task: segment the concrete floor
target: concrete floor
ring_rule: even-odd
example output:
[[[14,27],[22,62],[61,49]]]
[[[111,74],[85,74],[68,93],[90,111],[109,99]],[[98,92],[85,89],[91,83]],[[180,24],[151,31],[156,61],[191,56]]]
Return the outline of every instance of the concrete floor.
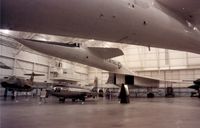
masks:
[[[1,100],[0,107],[1,117],[0,124],[0,128],[113,128],[177,128],[198,128],[200,125],[200,98],[162,98],[146,99],[144,98],[132,99],[130,104],[124,105],[119,104],[117,100],[109,101],[101,99],[95,100],[89,100],[83,104],[80,102],[75,103],[71,103],[71,101],[68,101],[63,104],[57,102],[57,100],[50,98],[47,103],[43,104],[39,103],[38,99],[22,99],[18,98],[18,102],[9,100],[5,101]]]

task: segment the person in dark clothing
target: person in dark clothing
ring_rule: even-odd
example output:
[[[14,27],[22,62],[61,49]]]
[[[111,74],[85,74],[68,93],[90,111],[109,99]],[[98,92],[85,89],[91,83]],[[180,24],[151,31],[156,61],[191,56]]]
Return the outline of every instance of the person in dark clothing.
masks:
[[[125,104],[129,103],[129,93],[127,85],[122,84],[121,87],[121,89],[119,95],[120,102],[121,104]]]
[[[200,87],[198,91],[199,96],[198,96],[200,99]]]

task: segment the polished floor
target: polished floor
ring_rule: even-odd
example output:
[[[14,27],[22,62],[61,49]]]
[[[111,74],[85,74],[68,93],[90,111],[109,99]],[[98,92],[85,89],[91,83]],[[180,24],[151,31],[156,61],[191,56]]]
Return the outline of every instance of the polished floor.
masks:
[[[188,98],[156,98],[152,99],[140,98],[131,99],[131,103],[126,105],[119,104],[117,100],[113,100],[111,101],[103,99],[89,100],[84,103],[80,102],[72,103],[71,101],[67,101],[64,103],[60,103],[56,100],[51,98],[47,99],[47,103],[40,103],[39,99],[33,98],[28,98],[24,99],[18,98],[17,101],[12,101],[9,99],[5,101],[1,99],[0,108],[0,128],[200,128],[200,99],[187,97]]]

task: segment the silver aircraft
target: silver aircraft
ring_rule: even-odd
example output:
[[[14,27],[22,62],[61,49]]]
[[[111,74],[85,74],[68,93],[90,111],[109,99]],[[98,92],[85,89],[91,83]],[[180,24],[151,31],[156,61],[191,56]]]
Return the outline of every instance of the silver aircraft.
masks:
[[[122,43],[147,46],[186,51],[197,53],[200,54],[200,0],[19,0],[15,1],[11,0],[1,0],[0,8],[1,20],[0,28],[28,32],[74,37],[78,37],[88,39],[92,39]]]
[[[73,102],[77,101],[75,100],[80,100],[84,102],[86,98],[90,98],[91,97],[95,98],[97,94],[97,89],[95,87],[91,89],[85,87],[81,87],[76,85],[72,85],[56,84],[58,85],[53,85],[55,86],[51,89],[47,89],[47,91],[48,95],[52,95],[53,96],[58,97],[60,102],[64,102],[66,98],[67,99],[72,99]]]

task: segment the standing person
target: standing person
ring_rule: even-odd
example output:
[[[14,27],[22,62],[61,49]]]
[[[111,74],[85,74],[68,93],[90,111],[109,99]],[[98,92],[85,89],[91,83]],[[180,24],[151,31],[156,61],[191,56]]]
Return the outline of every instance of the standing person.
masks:
[[[130,103],[129,92],[128,85],[124,85],[126,93],[126,97],[127,103]]]
[[[119,94],[120,102],[121,104],[125,104],[130,103],[129,98],[129,93],[128,86],[123,84],[122,82],[121,89]]]
[[[111,93],[108,87],[106,90],[106,97],[107,99],[111,99]]]
[[[46,103],[46,97],[47,93],[45,89],[41,89],[40,96],[40,102],[42,102]]]

